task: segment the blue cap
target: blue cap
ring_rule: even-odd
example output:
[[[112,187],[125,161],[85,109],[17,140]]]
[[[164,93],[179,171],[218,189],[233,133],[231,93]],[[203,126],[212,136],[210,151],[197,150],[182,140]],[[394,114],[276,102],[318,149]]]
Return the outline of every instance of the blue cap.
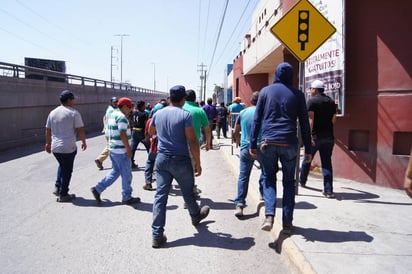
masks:
[[[186,94],[186,90],[184,86],[180,85],[176,85],[170,89],[170,96],[171,100],[174,100],[179,101],[184,98],[185,98]]]
[[[63,101],[67,101],[69,99],[73,99],[77,98],[73,93],[72,91],[68,90],[63,90],[60,95],[60,100]]]

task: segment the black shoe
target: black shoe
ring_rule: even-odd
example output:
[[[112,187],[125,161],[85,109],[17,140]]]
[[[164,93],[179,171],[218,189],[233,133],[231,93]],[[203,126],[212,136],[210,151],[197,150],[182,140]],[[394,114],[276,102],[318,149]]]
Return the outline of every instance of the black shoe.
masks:
[[[155,248],[159,248],[164,245],[167,241],[167,237],[164,235],[162,235],[162,237],[155,239],[152,240],[152,247]]]
[[[200,209],[200,216],[196,219],[192,219],[192,225],[197,226],[200,222],[200,221],[204,219],[208,216],[210,209],[210,207],[206,205],[204,206]]]
[[[56,201],[61,203],[68,202],[72,202],[75,198],[75,194],[65,194],[67,195],[59,196]]]
[[[304,183],[305,182],[300,182],[300,186],[302,187],[306,187],[306,182]]]
[[[128,200],[124,201],[122,201],[122,204],[129,205],[140,203],[140,201],[141,201],[139,197],[132,197]]]
[[[93,188],[92,186],[91,191],[95,199],[98,203],[101,203],[102,201],[100,197],[100,194],[94,186]]]
[[[99,170],[103,170],[103,167],[102,162],[101,162],[97,159],[96,158],[95,162],[97,166],[99,169]]]
[[[138,168],[138,165],[134,163],[132,163],[131,167],[134,168]]]
[[[143,187],[144,190],[151,191],[153,190],[152,184],[150,183],[146,183]]]
[[[59,196],[59,188],[55,186],[54,191],[52,192],[55,196]]]

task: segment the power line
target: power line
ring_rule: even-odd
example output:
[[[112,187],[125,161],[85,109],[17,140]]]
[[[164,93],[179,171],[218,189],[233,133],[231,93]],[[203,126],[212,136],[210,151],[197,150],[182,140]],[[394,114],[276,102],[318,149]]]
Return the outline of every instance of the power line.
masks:
[[[212,68],[213,63],[215,54],[220,37],[221,32],[223,25],[226,13],[229,0],[226,0],[226,1],[222,17],[217,36],[215,43],[215,44],[212,56],[209,67],[209,74]]]

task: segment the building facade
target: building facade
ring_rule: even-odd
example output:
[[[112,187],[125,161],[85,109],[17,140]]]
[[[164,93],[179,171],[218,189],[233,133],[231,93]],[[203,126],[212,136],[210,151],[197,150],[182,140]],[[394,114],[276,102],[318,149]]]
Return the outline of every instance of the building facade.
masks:
[[[412,143],[412,37],[409,33],[410,21],[408,12],[412,7],[412,2],[400,0],[394,2],[365,0],[366,1],[342,1],[344,8],[342,14],[344,25],[344,87],[345,96],[344,112],[337,120],[335,127],[335,146],[333,154],[334,176],[393,188],[401,188],[407,163],[409,159]],[[275,67],[281,62],[288,61],[295,69],[295,87],[299,87],[299,61],[276,38],[270,31],[271,27],[299,1],[287,0],[279,1],[261,0],[254,13],[250,30],[245,36],[239,53],[233,61],[233,69],[228,77],[228,87],[232,89],[232,98],[240,96],[246,104],[253,91],[258,90],[273,82]],[[321,0],[309,0],[315,6],[321,4]],[[320,164],[319,158],[315,158],[314,164]]]

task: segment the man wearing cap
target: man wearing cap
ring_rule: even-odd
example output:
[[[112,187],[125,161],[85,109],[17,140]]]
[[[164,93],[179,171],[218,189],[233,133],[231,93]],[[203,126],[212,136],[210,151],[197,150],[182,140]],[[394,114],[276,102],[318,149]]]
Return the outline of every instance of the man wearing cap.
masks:
[[[91,192],[98,203],[102,202],[100,196],[102,192],[116,181],[120,175],[122,178],[122,203],[129,205],[141,202],[139,197],[132,197],[132,189],[131,185],[132,181],[132,173],[130,161],[132,154],[130,143],[131,139],[131,132],[129,123],[127,117],[133,108],[134,106],[130,98],[123,97],[118,100],[118,108],[113,111],[109,116],[107,120],[107,125],[109,144],[110,158],[112,162],[112,170],[95,186],[91,188]]]
[[[71,90],[64,90],[60,95],[60,99],[61,105],[50,112],[46,122],[46,142],[45,149],[48,154],[52,152],[59,164],[55,186],[54,194],[58,197],[56,202],[70,202],[75,198],[75,194],[68,194],[69,186],[73,169],[74,161],[77,151],[76,140],[77,134],[82,143],[81,147],[83,151],[87,148],[83,121],[79,112],[73,108],[75,97]]]
[[[108,137],[107,122],[108,118],[113,111],[118,108],[118,101],[117,97],[112,97],[110,101],[110,105],[107,108],[104,116],[103,117],[103,127],[102,132],[105,133],[106,141],[106,145],[104,149],[100,154],[95,160],[95,162],[97,166],[100,170],[103,170],[103,161],[107,159],[109,155],[108,142]]]
[[[335,196],[333,192],[333,172],[331,159],[334,145],[334,125],[336,118],[337,107],[334,101],[324,93],[325,88],[323,82],[319,80],[314,80],[310,85],[311,97],[307,103],[309,122],[311,133],[311,148],[312,160],[317,151],[319,151],[321,161],[324,186],[323,195],[327,198],[334,198]],[[300,185],[305,187],[310,168],[311,162],[304,162],[303,160],[300,173]]]
[[[189,112],[182,109],[185,102],[186,91],[184,86],[179,85],[170,88],[170,96],[171,106],[166,107],[154,114],[149,130],[150,135],[157,134],[158,142],[158,151],[155,164],[156,171],[156,182],[157,186],[153,204],[152,241],[152,248],[158,248],[162,246],[166,243],[167,239],[164,233],[164,228],[166,221],[166,209],[169,192],[174,178],[179,185],[185,202],[191,217],[192,225],[197,226],[202,219],[206,218],[209,212],[209,208],[207,205],[200,208],[196,201],[195,195],[193,191],[194,183],[194,176],[200,176],[202,171],[200,160],[200,153],[199,144],[193,126],[193,121],[192,116]],[[193,170],[189,153],[189,149],[195,161],[195,172]]]
[[[261,136],[261,142],[260,147],[263,178],[263,192],[265,207],[265,219],[261,227],[262,230],[269,231],[272,229],[275,214],[277,199],[276,175],[278,170],[278,162],[280,159],[282,170],[282,183],[283,187],[282,206],[282,223],[284,232],[291,233],[293,227],[292,223],[295,204],[295,177],[296,161],[298,154],[297,121],[299,121],[303,143],[305,148],[305,160],[309,162],[311,158],[310,130],[305,98],[302,92],[292,87],[293,79],[293,70],[291,65],[285,62],[278,65],[275,72],[275,78],[273,84],[265,87],[260,91],[250,135],[250,147],[249,152],[253,157],[257,157],[258,149],[257,145],[259,133]]]

